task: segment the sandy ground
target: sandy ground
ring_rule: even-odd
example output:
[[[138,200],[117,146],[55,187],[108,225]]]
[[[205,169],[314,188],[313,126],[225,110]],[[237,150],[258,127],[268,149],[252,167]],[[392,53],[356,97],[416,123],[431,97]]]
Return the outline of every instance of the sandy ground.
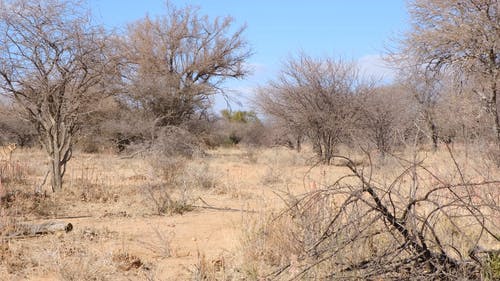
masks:
[[[0,265],[0,280],[76,280],[80,279],[139,280],[190,280],[197,269],[205,264],[213,267],[226,266],[238,259],[236,253],[247,224],[266,209],[284,205],[278,195],[290,190],[299,193],[307,192],[312,183],[312,171],[307,177],[303,176],[309,170],[304,157],[294,153],[279,151],[256,152],[237,149],[227,149],[220,151],[212,151],[207,156],[188,161],[187,177],[203,177],[209,175],[214,184],[212,188],[188,187],[190,203],[195,206],[193,210],[180,214],[156,215],[153,203],[140,191],[152,180],[152,169],[147,159],[122,159],[114,155],[76,154],[68,167],[64,195],[53,195],[46,184],[43,191],[47,193],[47,214],[40,215],[23,209],[19,206],[16,212],[22,215],[16,220],[33,223],[58,220],[73,224],[74,230],[66,234],[48,235],[26,239],[16,239],[5,242],[8,249],[3,254],[4,263]],[[21,183],[4,184],[5,189],[20,189],[28,193],[36,184],[41,182],[48,162],[41,151],[25,150],[14,153],[14,163],[27,172],[27,179]],[[134,259],[140,260],[141,267],[127,266],[127,262],[133,263]],[[316,174],[321,177],[319,169]],[[120,258],[126,260],[121,264]],[[11,211],[17,207],[10,207]]]
[[[154,203],[145,191],[147,187],[160,183],[148,158],[123,159],[115,155],[77,153],[69,166],[65,181],[65,190],[59,194],[51,194],[47,183],[44,188],[48,196],[40,199],[37,206],[33,197],[16,195],[15,204],[8,206],[2,201],[0,222],[28,222],[32,223],[59,220],[73,224],[73,231],[23,239],[2,240],[0,251],[0,280],[200,280],[196,274],[201,271],[211,271],[222,280],[234,270],[233,265],[238,264],[241,242],[253,222],[260,219],[267,210],[284,207],[283,198],[287,196],[303,194],[327,185],[346,173],[346,168],[339,165],[311,167],[312,152],[306,151],[299,154],[288,150],[275,148],[266,150],[236,149],[223,149],[210,152],[204,157],[187,160],[179,172],[180,180],[166,192],[174,198],[186,197],[193,209],[180,214],[157,215]],[[18,182],[4,183],[3,192],[18,190],[31,195],[35,185],[41,182],[46,170],[47,161],[43,153],[37,150],[25,150],[14,153],[15,168],[25,172]],[[387,170],[397,172],[398,163],[385,163],[394,167]],[[446,164],[441,164],[435,171],[446,170]],[[210,183],[208,187],[203,187],[202,181]]]

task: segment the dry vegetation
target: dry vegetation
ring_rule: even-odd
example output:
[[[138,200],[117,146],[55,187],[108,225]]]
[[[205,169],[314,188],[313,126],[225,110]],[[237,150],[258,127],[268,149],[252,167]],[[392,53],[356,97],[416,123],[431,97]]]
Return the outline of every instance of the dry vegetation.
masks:
[[[94,23],[83,0],[0,0],[0,245],[0,280],[500,280],[500,102],[497,98],[500,72],[498,4],[496,0],[409,0],[411,29],[399,39],[397,47],[386,55],[397,70],[397,78],[389,85],[361,75],[356,62],[330,57],[313,57],[303,52],[288,58],[275,78],[255,91],[256,112],[223,110],[218,114],[211,109],[214,94],[230,94],[223,85],[226,80],[246,77],[252,51],[244,37],[245,26],[237,27],[231,17],[210,19],[191,6],[178,8],[167,1],[164,15],[136,20],[118,34]]]
[[[325,279],[370,279],[376,277],[384,279],[415,278],[432,273],[427,262],[412,258],[412,251],[401,247],[401,243],[407,243],[373,203],[367,194],[361,194],[360,183],[365,180],[376,189],[384,203],[394,209],[388,211],[399,216],[411,198],[420,200],[411,211],[411,231],[418,231],[419,227],[430,228],[422,232],[433,254],[441,250],[461,264],[454,274],[463,278],[494,280],[498,275],[498,240],[500,220],[498,180],[500,175],[496,166],[486,160],[465,154],[462,148],[454,150],[451,156],[444,146],[437,152],[420,152],[414,155],[409,151],[402,151],[393,157],[377,160],[370,165],[368,155],[352,155],[353,163],[346,159],[334,158],[333,165],[310,165],[314,155],[307,147],[300,153],[283,148],[265,149],[243,149],[231,148],[208,151],[206,155],[190,159],[179,158],[160,163],[158,159],[144,158],[122,159],[115,155],[77,153],[71,164],[64,192],[51,193],[49,185],[44,186],[41,193],[34,193],[34,188],[43,180],[45,159],[38,150],[17,150],[11,163],[2,162],[1,220],[2,231],[0,275],[5,280],[251,280]],[[70,222],[73,226],[73,231],[42,235],[14,236],[16,226],[48,221]],[[466,200],[473,211],[460,208],[460,200]],[[482,267],[475,266],[475,255],[483,262]],[[417,163],[403,160],[414,156]]]

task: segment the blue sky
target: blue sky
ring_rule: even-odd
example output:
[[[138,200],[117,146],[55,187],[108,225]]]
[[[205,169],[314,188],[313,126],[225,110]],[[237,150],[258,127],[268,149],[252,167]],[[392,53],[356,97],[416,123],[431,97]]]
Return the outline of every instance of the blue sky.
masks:
[[[201,13],[211,17],[222,16],[233,16],[236,26],[247,24],[245,36],[255,53],[248,62],[255,71],[252,75],[241,81],[231,81],[225,85],[247,109],[246,100],[251,94],[253,89],[275,77],[283,60],[299,51],[315,56],[334,56],[357,60],[364,71],[368,74],[383,76],[387,80],[391,80],[391,70],[384,67],[380,57],[386,45],[390,44],[390,37],[396,37],[408,27],[406,7],[405,0],[311,0],[307,1],[291,0],[260,0],[248,1],[226,0],[195,0],[185,1],[175,0],[171,2],[178,7],[189,5],[199,7]],[[164,0],[145,0],[141,1],[123,0],[90,0],[92,12],[95,18],[109,28],[123,28],[126,23],[136,20],[147,14],[153,16],[162,14],[165,10]],[[217,110],[225,107],[223,100],[219,98],[215,101]],[[232,108],[239,109],[238,103],[232,103]]]

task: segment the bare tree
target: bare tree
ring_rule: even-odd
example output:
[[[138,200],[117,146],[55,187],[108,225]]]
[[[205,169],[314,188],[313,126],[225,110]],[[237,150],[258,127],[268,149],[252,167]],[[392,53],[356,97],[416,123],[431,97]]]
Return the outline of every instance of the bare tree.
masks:
[[[18,105],[24,109],[24,117],[35,125],[41,143],[49,155],[52,174],[52,187],[54,191],[61,190],[67,162],[71,159],[73,145],[81,124],[82,118],[92,113],[96,103],[115,90],[112,83],[108,83],[118,71],[117,65],[118,61],[108,50],[108,41],[103,31],[91,25],[87,12],[74,0],[14,0],[2,2],[0,10],[0,86],[4,94],[11,96]]]
[[[352,125],[358,117],[359,110],[356,100],[356,96],[370,89],[371,85],[362,82],[358,75],[358,69],[354,63],[344,61],[340,59],[336,60],[331,58],[315,59],[304,54],[300,54],[297,58],[291,58],[286,62],[277,79],[270,82],[268,86],[259,90],[256,103],[264,113],[273,116],[298,132],[304,132],[313,144],[316,151],[322,162],[329,163],[337,144],[349,138]]]
[[[411,67],[407,67],[402,69],[399,75],[400,84],[404,85],[405,89],[412,98],[415,103],[418,113],[415,123],[419,127],[422,123],[423,127],[420,131],[424,131],[431,141],[434,149],[437,149],[440,137],[438,125],[436,120],[438,113],[438,106],[439,100],[442,95],[444,90],[445,76],[438,73],[427,71],[419,66],[415,66]]]
[[[499,12],[500,6],[497,0],[466,0],[462,1],[448,0],[411,0],[409,5],[412,27],[403,40],[403,53],[414,58],[418,58],[419,63],[434,71],[454,71],[460,79],[468,79],[477,86],[474,89],[484,103],[485,109],[490,118],[497,144],[500,150],[500,124],[498,95],[500,76],[500,17]]]
[[[383,158],[387,152],[392,151],[396,145],[401,144],[409,127],[413,127],[413,122],[415,115],[414,109],[410,104],[410,100],[407,98],[406,89],[400,85],[391,85],[387,86],[378,87],[366,94],[362,97],[361,118],[356,127],[358,129],[355,133],[355,138],[360,141],[364,139],[375,145]]]
[[[206,16],[199,16],[197,10],[191,7],[178,9],[168,2],[166,14],[153,19],[147,17],[129,25],[127,35],[124,41],[124,52],[130,64],[126,74],[129,83],[128,96],[134,100],[137,107],[151,113],[153,118],[158,126],[172,125],[177,126],[199,113],[203,113],[211,104],[211,97],[218,93],[224,93],[223,82],[231,78],[243,78],[248,72],[244,64],[251,54],[247,43],[243,38],[244,26],[233,30],[233,21],[231,17],[210,19]]]

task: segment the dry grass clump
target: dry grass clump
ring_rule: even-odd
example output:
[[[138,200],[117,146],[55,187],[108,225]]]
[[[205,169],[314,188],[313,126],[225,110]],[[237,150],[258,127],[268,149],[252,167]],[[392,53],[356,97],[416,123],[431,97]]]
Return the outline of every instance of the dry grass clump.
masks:
[[[221,281],[236,280],[236,274],[229,269],[226,258],[222,254],[216,258],[212,259],[207,258],[205,254],[198,251],[197,254],[197,262],[192,266],[191,273],[191,280],[196,281]]]
[[[187,158],[196,157],[203,154],[203,150],[201,142],[197,137],[187,130],[176,126],[167,126],[158,129],[155,133],[157,137],[151,146],[150,150],[155,156],[157,155],[161,157],[185,157]]]
[[[265,280],[266,276],[275,269],[290,261],[291,257],[299,253],[301,247],[290,239],[288,239],[290,233],[295,232],[293,224],[290,224],[290,217],[284,217],[279,220],[274,220],[275,214],[272,213],[267,215],[261,214],[258,219],[250,220],[243,232],[242,237],[242,254],[241,271],[244,276],[251,280]]]
[[[187,160],[182,157],[165,157],[158,155],[148,158],[148,162],[151,167],[150,174],[149,173],[150,180],[162,181],[170,185],[174,186],[179,184],[179,175],[183,173],[186,167]]]
[[[29,186],[17,185],[13,184],[3,185],[0,181],[0,207],[7,217],[31,216],[44,217],[50,216],[57,212],[58,207],[54,199],[46,194],[35,193],[33,190],[29,190]]]
[[[34,211],[35,213],[40,212],[44,213],[45,202],[41,197],[34,194],[34,190],[29,190],[30,188],[28,179],[28,175],[32,172],[31,168],[27,165],[20,162],[0,161],[0,206],[4,212],[8,211],[7,215],[15,215],[28,214]]]
[[[210,165],[205,161],[192,161],[187,166],[185,171],[183,175],[183,182],[192,188],[198,188],[208,190],[216,188],[220,183],[219,181],[220,175],[211,169]]]
[[[173,241],[175,237],[175,231],[163,232],[156,227],[153,227],[155,239],[156,238],[154,242],[142,241],[142,244],[148,249],[156,255],[163,258],[168,258],[173,256],[177,254],[175,249],[173,245]]]
[[[243,262],[242,270],[249,279],[254,280],[277,277],[286,271],[285,276],[293,276],[298,273],[311,262],[312,256],[303,261],[304,254],[322,237],[328,225],[328,220],[338,208],[329,196],[318,194],[306,200],[289,194],[285,203],[287,207],[283,210],[266,213],[262,213],[250,223],[244,231],[242,241]],[[360,251],[353,247],[346,250],[352,253]],[[311,278],[315,275],[306,275]]]
[[[490,254],[484,268],[483,276],[484,280],[500,280],[500,251],[495,253]]]
[[[2,239],[0,242],[0,276],[9,276],[21,279],[26,276],[25,270],[28,268],[34,268],[38,267],[39,263],[34,259],[29,256],[25,255],[31,250],[29,246],[25,245],[20,245],[7,240]]]
[[[69,280],[73,281],[86,280],[93,280],[97,281],[102,280],[137,280],[145,275],[150,269],[141,258],[127,252],[119,251],[112,253],[105,253],[104,255],[92,250],[71,249],[69,253],[58,253],[66,256],[57,257],[53,266],[59,280]]]
[[[118,233],[106,229],[87,227],[70,233],[36,237],[28,239],[20,239],[0,240],[0,276],[4,276],[12,280],[22,280],[45,276],[51,280],[123,280],[130,279],[137,280],[150,270],[149,263],[139,257],[124,250],[107,249],[103,246],[110,241],[118,239]]]
[[[119,269],[123,271],[129,271],[133,269],[137,269],[143,266],[144,265],[140,258],[137,257],[127,252],[118,252],[113,255],[112,259],[116,264]]]
[[[178,214],[182,214],[189,211],[193,210],[193,200],[189,193],[187,189],[177,190],[173,188],[165,183],[148,183],[141,188],[144,195],[144,201],[146,205],[150,206],[155,213],[159,215],[167,214],[169,215]]]
[[[90,206],[97,204],[104,205],[110,202],[116,203],[120,196],[132,188],[124,188],[120,173],[113,175],[114,169],[104,168],[114,164],[112,156],[99,157],[83,155],[77,154],[69,168],[64,182],[65,186],[60,192],[54,193],[50,190],[50,182],[46,181],[48,174],[45,166],[41,157],[33,151],[23,150],[17,155],[18,161],[17,167],[22,167],[13,175],[24,175],[9,178],[24,179],[15,181],[9,180],[3,187],[3,191],[0,195],[2,206],[8,209],[11,215],[38,217],[54,217],[87,215],[91,212],[95,212],[99,210]],[[38,165],[36,169],[32,168],[35,164]],[[33,155],[32,160],[27,156]]]
[[[145,204],[151,207],[155,213],[159,215],[166,214],[180,214],[193,210],[192,201],[188,188],[182,179],[181,175],[185,172],[186,166],[186,160],[182,158],[178,157],[165,158],[161,157],[157,157],[150,159],[152,169],[149,180],[143,185],[140,188],[143,195]]]
[[[283,177],[284,173],[283,169],[280,165],[273,164],[266,166],[266,168],[265,172],[262,176],[261,179],[261,183],[266,186],[270,186],[282,183],[284,181]]]
[[[275,186],[281,184],[289,184],[293,175],[294,174],[289,171],[295,167],[305,165],[306,159],[308,153],[300,154],[295,151],[283,148],[264,149],[260,154],[259,164],[265,166],[265,170],[260,179],[261,183],[266,186]]]
[[[25,163],[17,161],[16,162],[10,161],[0,161],[0,180],[3,184],[8,185],[15,184],[19,185],[23,185],[27,184],[28,175],[32,173],[32,169],[25,164]]]
[[[479,163],[474,164],[481,164],[486,165],[493,166],[497,169],[500,168],[500,151],[499,146],[492,142],[490,143],[478,140],[473,143],[467,147],[467,146],[461,149],[462,150],[468,149],[465,151],[472,155],[476,156],[470,158],[477,159],[482,159]]]
[[[73,173],[69,179],[67,188],[78,197],[82,202],[93,203],[105,203],[109,201],[116,201],[118,194],[113,192],[108,175],[103,172],[96,164],[89,161],[84,161],[73,168]]]
[[[294,150],[282,147],[277,147],[266,149],[261,149],[255,157],[259,160],[255,161],[261,164],[280,163],[284,163],[288,166],[303,166],[309,164],[313,162],[315,157],[311,150],[310,146],[305,146],[300,153]]]
[[[243,162],[250,164],[254,164],[258,163],[259,159],[259,158],[262,154],[262,151],[254,147],[248,146],[242,149],[243,152],[241,156]]]
[[[198,159],[193,159],[189,160],[182,157],[154,157],[148,161],[151,163],[151,170],[149,179],[141,188],[145,196],[145,203],[153,207],[154,211],[158,214],[181,214],[193,210],[193,204],[195,200],[192,193],[196,190],[214,190],[220,184],[218,174],[212,170],[208,163],[204,160]]]
[[[154,157],[148,160],[152,168],[150,175],[150,180],[161,181],[173,187],[180,187],[187,186],[192,189],[196,188],[205,189],[213,189],[218,183],[218,175],[212,170],[207,162],[203,160],[193,159],[189,160],[182,157]]]

